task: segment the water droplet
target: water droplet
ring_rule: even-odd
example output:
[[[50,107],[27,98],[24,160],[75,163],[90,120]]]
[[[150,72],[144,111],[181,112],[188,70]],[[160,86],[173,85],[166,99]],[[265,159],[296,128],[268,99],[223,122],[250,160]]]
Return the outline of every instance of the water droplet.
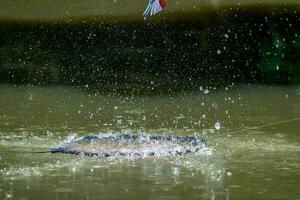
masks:
[[[206,88],[204,91],[205,94],[208,94],[209,92],[208,88],[207,90]]]
[[[178,167],[174,167],[173,170],[173,175],[175,176],[179,176],[180,172],[180,169]]]
[[[221,126],[220,122],[217,121],[214,126],[216,130],[220,130]]]
[[[6,199],[10,199],[14,197],[13,196],[11,193],[6,193]]]

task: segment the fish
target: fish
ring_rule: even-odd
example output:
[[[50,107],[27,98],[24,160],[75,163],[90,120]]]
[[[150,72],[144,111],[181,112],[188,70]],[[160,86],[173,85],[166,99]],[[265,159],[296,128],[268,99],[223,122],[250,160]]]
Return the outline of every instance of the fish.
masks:
[[[152,16],[163,10],[166,5],[166,1],[164,0],[149,0],[148,3],[147,7],[145,9],[144,14],[143,12],[144,20],[145,20],[149,17],[147,16]]]
[[[148,135],[139,134],[135,135],[127,134],[100,134],[98,135],[89,135],[74,139],[70,142],[68,139],[63,141],[59,146],[50,148],[48,151],[50,153],[57,153],[81,155],[89,156],[112,157],[149,157],[153,156],[157,157],[164,156],[178,156],[186,154],[193,154],[206,147],[206,143],[204,138],[192,136],[170,136]]]

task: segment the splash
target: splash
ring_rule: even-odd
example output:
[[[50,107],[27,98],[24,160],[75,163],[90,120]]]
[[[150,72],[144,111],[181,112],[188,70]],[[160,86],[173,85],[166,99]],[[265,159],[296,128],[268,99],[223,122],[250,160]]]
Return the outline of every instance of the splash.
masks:
[[[178,156],[186,154],[190,154],[200,152],[202,150],[207,148],[204,139],[199,137],[193,136],[161,136],[141,134],[134,135],[130,134],[104,134],[92,135],[75,138],[77,136],[72,135],[62,142],[56,147],[50,149],[50,153],[61,153],[81,155],[92,156],[115,157],[146,157],[153,156],[157,157],[168,156]]]

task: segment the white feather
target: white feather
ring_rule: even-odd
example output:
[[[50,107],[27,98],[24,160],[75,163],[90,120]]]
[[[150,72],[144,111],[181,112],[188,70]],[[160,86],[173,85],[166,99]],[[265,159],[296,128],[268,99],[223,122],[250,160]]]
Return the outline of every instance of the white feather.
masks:
[[[160,4],[159,1],[160,0],[149,0],[148,4],[143,14],[145,20],[149,14],[150,16],[154,15],[159,12],[163,10],[163,9]]]

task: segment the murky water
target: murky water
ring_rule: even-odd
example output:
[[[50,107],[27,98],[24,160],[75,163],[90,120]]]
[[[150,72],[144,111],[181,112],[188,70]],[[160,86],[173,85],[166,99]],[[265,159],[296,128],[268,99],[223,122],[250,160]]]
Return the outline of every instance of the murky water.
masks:
[[[300,173],[300,86],[279,86],[245,85],[217,88],[200,87],[197,91],[168,95],[131,96],[93,93],[74,88],[18,86],[2,85],[0,89],[0,199],[172,199],[299,199]],[[169,156],[145,158],[93,157],[60,154],[38,153],[57,145],[71,135],[77,137],[94,134],[110,134],[115,134],[188,135],[203,137],[207,140],[208,147],[199,153],[180,156]]]

